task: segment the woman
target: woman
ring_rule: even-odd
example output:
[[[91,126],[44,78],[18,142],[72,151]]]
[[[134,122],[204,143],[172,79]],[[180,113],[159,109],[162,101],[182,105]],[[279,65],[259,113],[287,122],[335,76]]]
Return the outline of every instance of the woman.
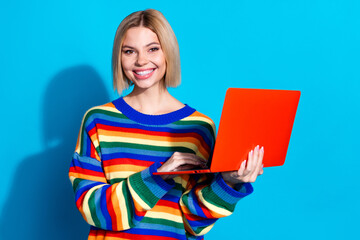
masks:
[[[70,169],[69,175],[75,192],[76,204],[84,218],[91,226],[88,239],[203,239],[203,235],[211,229],[217,219],[231,214],[238,200],[250,194],[253,190],[251,185],[262,172],[263,149],[258,146],[249,153],[247,163],[243,163],[238,171],[217,174],[165,176],[153,175],[154,172],[172,171],[195,167],[204,167],[211,154],[215,139],[215,127],[212,120],[189,106],[183,104],[169,94],[167,87],[176,87],[180,82],[180,69],[179,50],[176,38],[170,26],[162,14],[155,10],[149,9],[133,13],[126,17],[119,26],[115,38],[113,52],[113,68],[114,86],[120,93],[130,85],[134,85],[133,91],[128,95],[105,105],[92,108],[85,114],[80,131],[76,149]]]

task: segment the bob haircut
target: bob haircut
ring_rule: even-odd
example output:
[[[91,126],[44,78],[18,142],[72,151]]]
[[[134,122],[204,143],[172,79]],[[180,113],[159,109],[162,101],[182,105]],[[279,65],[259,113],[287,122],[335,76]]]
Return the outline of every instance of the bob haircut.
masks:
[[[117,29],[114,41],[112,57],[113,87],[119,92],[120,96],[123,91],[133,84],[126,76],[123,71],[121,63],[122,46],[127,30],[134,27],[145,27],[156,33],[160,42],[161,48],[164,54],[166,62],[165,80],[164,81],[165,87],[177,87],[181,81],[180,59],[179,46],[176,37],[170,25],[161,12],[153,9],[147,9],[147,10],[135,12],[127,16],[120,24]]]

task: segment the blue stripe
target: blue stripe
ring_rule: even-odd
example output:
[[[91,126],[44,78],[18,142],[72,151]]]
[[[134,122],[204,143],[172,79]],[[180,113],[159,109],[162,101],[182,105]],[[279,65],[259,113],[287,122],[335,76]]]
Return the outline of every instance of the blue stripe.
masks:
[[[198,216],[202,217],[206,217],[206,216],[201,207],[196,195],[195,194],[195,188],[198,186],[196,186],[190,191],[189,195],[190,193],[191,199],[194,201],[192,202],[194,209],[195,207],[195,211],[192,211],[192,213],[197,215]]]
[[[101,200],[102,194],[102,188],[95,190],[94,201],[95,199],[95,212],[100,222],[101,227],[104,228],[106,227],[106,221],[104,216],[102,212]]]
[[[185,235],[185,231],[184,229],[180,229],[178,228],[165,225],[158,224],[156,223],[156,219],[151,219],[155,222],[153,223],[144,223],[140,222],[136,227],[136,229],[142,229],[151,230],[155,229],[159,231],[165,231],[177,234],[177,236],[183,236]]]
[[[157,176],[151,176],[149,169],[145,169],[145,170],[141,172],[141,175],[143,182],[146,186],[150,192],[151,192],[159,199],[166,193],[171,186],[167,184],[168,186],[164,185],[166,184],[165,180],[162,184],[158,185],[156,181],[153,178]],[[156,177],[160,177],[160,178],[162,177],[158,176]]]
[[[110,185],[109,185],[102,187],[101,192],[101,197],[100,201],[101,209],[103,215],[106,223],[106,229],[112,230],[112,221],[110,215],[108,211],[107,205],[106,192]]]
[[[215,219],[205,218],[207,219],[197,220],[199,221],[194,221],[188,220],[188,221],[192,228],[199,227],[205,227],[210,225],[216,222],[219,219]]]
[[[76,192],[75,195],[75,199],[78,200],[83,193],[87,191],[93,187],[97,186],[100,184],[97,182],[86,180],[82,180],[77,187],[75,191]]]
[[[183,234],[178,234],[171,232],[158,230],[152,229],[147,229],[145,232],[144,229],[139,228],[132,228],[123,232],[134,234],[141,235],[147,235],[160,236],[171,237],[179,239],[186,239],[186,236],[182,235]]]
[[[110,160],[117,158],[127,158],[139,160],[145,161],[158,162],[162,162],[166,161],[169,157],[148,156],[146,155],[137,154],[120,152],[118,153],[108,154],[102,155],[102,159],[103,161]]]
[[[226,184],[223,179],[221,175],[222,174],[217,174],[215,181],[211,184],[211,187],[215,194],[219,196],[222,199],[226,201],[231,204],[235,204],[239,199],[244,197],[250,194],[253,191],[246,193],[240,192],[235,190]]]
[[[179,195],[173,195],[169,192],[172,192],[173,189],[171,189],[167,194],[162,197],[162,200],[165,200],[178,203],[180,199]]]
[[[85,146],[84,147],[86,152],[86,156],[91,156],[91,148],[92,142],[90,138],[88,137],[86,133],[84,134],[86,138],[83,139],[85,139],[84,144],[85,142]]]
[[[192,108],[187,105],[180,109],[166,114],[156,115],[150,115],[141,113],[132,108],[131,106],[126,103],[122,97],[121,97],[116,100],[112,102],[117,109],[129,118],[135,121],[143,124],[160,125],[161,125],[174,122],[186,117],[194,113],[196,110]]]
[[[102,168],[98,166],[93,166],[95,165],[84,162],[80,162],[82,161],[78,159],[73,159],[73,166],[79,167],[87,170],[90,170],[103,173],[103,169]]]

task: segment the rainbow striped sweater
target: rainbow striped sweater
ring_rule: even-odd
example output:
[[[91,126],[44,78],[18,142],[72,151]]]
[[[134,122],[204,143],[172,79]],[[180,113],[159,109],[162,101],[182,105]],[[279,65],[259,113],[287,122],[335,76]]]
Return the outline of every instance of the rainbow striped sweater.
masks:
[[[164,180],[159,176],[152,174],[175,152],[182,152],[193,153],[209,160],[215,139],[215,126],[212,120],[187,105],[181,109],[167,114],[159,115],[148,115],[140,113],[127,104],[122,97],[112,102],[89,110],[84,116],[75,152],[70,166],[69,175],[75,194],[76,205],[83,217],[91,226],[88,239],[103,239],[107,240],[124,239],[158,239],[162,240],[179,239],[203,239],[203,235],[211,229],[217,219],[230,215],[234,210],[236,203],[253,191],[251,184],[246,183],[241,185],[237,190],[232,189],[225,183],[220,174],[188,175],[180,175],[170,180]]]

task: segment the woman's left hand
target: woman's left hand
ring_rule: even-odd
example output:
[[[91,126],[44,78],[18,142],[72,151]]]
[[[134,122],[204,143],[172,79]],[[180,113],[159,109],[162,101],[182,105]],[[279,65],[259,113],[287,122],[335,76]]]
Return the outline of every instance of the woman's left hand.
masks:
[[[224,180],[230,187],[234,188],[237,183],[255,182],[258,176],[262,174],[263,174],[263,166],[262,162],[264,154],[264,149],[263,147],[259,148],[259,145],[249,152],[248,156],[248,160],[243,161],[238,171],[223,172],[221,173]]]

